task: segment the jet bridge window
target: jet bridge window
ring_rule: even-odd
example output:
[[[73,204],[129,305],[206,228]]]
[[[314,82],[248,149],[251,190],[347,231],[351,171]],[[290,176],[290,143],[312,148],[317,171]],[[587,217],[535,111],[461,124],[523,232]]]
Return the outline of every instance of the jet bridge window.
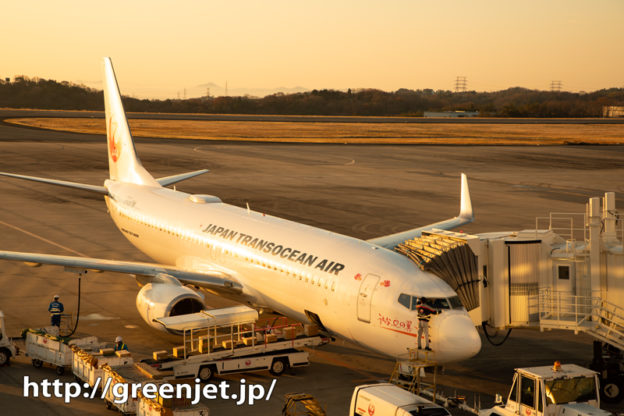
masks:
[[[567,265],[559,265],[558,268],[558,278],[561,280],[569,280],[570,278],[570,267]]]

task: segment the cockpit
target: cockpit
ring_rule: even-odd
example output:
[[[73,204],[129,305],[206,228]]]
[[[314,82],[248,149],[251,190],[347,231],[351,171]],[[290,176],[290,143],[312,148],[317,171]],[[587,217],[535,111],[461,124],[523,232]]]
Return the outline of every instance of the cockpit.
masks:
[[[458,296],[454,296],[449,298],[437,298],[427,297],[426,300],[427,305],[438,311],[454,309],[459,310],[464,310],[464,307],[461,302]],[[419,297],[403,293],[398,296],[398,302],[406,308],[410,310],[416,310],[418,305]]]

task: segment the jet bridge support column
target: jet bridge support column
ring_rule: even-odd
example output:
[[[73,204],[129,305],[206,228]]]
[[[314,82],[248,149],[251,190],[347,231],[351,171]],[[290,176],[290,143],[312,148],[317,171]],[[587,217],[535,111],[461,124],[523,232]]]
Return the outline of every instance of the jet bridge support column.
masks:
[[[591,293],[592,298],[601,298],[601,271],[600,258],[601,220],[600,199],[601,198],[595,197],[589,199],[589,213],[588,217],[589,223],[589,237],[590,259],[590,271]]]
[[[610,244],[617,242],[616,225],[616,215],[615,192],[606,192],[603,201],[603,208],[604,230],[603,236],[606,243]]]

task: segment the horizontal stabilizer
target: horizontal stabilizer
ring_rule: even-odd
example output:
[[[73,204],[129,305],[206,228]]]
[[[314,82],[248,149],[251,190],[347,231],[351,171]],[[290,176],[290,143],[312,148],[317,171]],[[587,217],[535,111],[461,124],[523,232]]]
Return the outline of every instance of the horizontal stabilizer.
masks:
[[[161,178],[156,180],[161,186],[166,186],[174,184],[194,177],[206,173],[210,171],[206,169],[202,169],[200,170],[170,176]]]
[[[241,284],[230,278],[226,273],[219,271],[193,272],[180,269],[173,266],[166,266],[158,264],[137,262],[120,261],[82,257],[6,251],[0,251],[0,259],[63,266],[70,269],[96,270],[155,277],[165,274],[173,277],[182,283],[196,286],[213,290],[217,292],[239,293],[243,290]]]
[[[27,180],[49,184],[73,188],[97,193],[101,194],[108,195],[108,190],[103,186],[92,185],[72,182],[66,181],[43,178],[30,176],[22,175],[0,172],[0,175],[20,179]]]

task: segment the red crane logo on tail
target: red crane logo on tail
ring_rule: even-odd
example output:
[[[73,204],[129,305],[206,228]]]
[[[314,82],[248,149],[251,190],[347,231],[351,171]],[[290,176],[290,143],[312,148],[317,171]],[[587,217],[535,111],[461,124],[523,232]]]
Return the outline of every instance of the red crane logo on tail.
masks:
[[[109,153],[113,161],[116,162],[119,158],[120,153],[121,149],[121,144],[116,141],[115,135],[117,131],[117,124],[113,123],[112,116],[109,120],[109,130],[108,128],[109,135],[108,139]]]

